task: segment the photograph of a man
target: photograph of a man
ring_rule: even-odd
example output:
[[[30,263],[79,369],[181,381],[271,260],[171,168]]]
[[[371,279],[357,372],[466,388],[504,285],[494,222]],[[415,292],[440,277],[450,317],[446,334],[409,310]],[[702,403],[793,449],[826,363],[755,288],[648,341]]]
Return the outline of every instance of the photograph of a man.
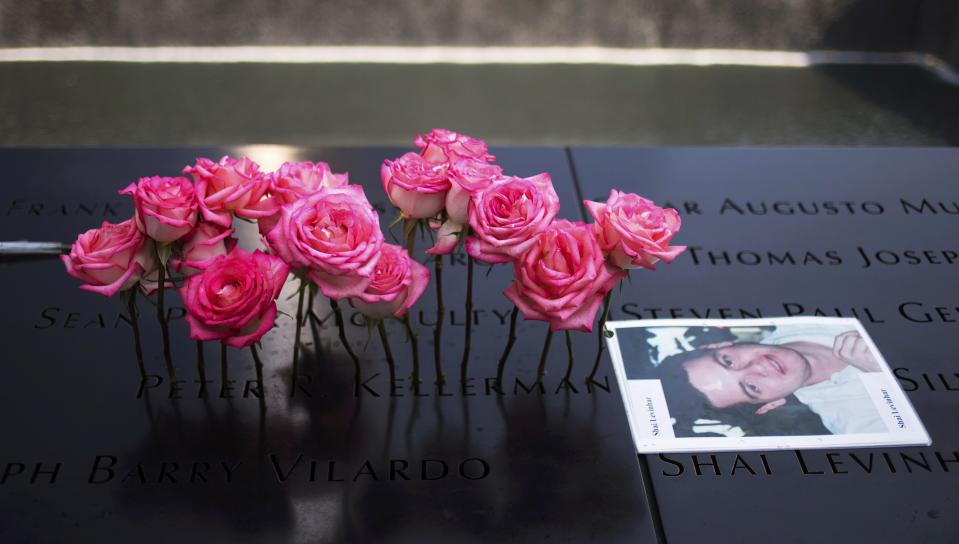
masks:
[[[883,371],[879,361],[860,332],[843,324],[783,324],[759,327],[651,327],[617,330],[619,344],[630,346],[622,351],[627,379],[653,379],[661,382],[676,436],[758,436],[881,433],[888,430],[860,377],[864,373],[877,373]]]

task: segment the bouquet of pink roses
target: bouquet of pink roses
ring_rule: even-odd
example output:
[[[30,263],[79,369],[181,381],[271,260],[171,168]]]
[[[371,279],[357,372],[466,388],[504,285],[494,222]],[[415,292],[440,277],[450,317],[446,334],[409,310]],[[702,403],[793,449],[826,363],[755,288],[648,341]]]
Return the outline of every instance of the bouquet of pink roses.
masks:
[[[384,163],[381,169],[384,190],[408,223],[407,232],[411,237],[413,220],[425,221],[437,230],[435,244],[426,252],[435,255],[438,316],[433,338],[437,378],[441,380],[439,337],[443,319],[440,256],[451,252],[463,241],[467,254],[466,316],[472,315],[473,259],[490,264],[513,263],[514,280],[504,293],[515,306],[510,321],[510,334],[498,367],[497,379],[501,382],[505,364],[515,339],[516,316],[521,311],[526,319],[549,322],[549,328],[541,357],[537,379],[542,379],[553,331],[566,330],[570,360],[565,379],[569,378],[573,360],[569,330],[592,331],[598,309],[605,299],[602,324],[608,315],[611,288],[633,268],[655,269],[656,261],[672,262],[686,247],[668,245],[682,224],[676,210],[660,208],[646,198],[613,190],[607,203],[584,202],[596,221],[592,224],[555,219],[561,207],[549,174],[543,173],[526,178],[504,175],[484,141],[443,129],[434,129],[429,133],[415,137],[414,144],[422,150]],[[472,319],[466,320],[461,376],[467,375]]]
[[[435,231],[435,242],[426,252],[433,256],[437,306],[433,348],[437,383],[442,384],[440,336],[445,315],[442,280],[443,256],[464,247],[467,257],[466,315],[471,316],[474,259],[489,264],[512,263],[514,278],[503,294],[514,304],[507,343],[497,369],[499,381],[514,343],[517,314],[549,324],[537,377],[541,381],[553,332],[564,330],[571,355],[566,380],[572,368],[571,330],[591,332],[602,305],[599,352],[612,289],[633,268],[655,269],[657,261],[671,262],[686,248],[668,245],[681,226],[679,215],[637,195],[612,191],[606,203],[584,202],[595,222],[589,224],[558,219],[560,203],[548,172],[521,178],[505,174],[483,141],[440,128],[413,140],[421,151],[383,162],[381,173],[384,192],[399,209],[398,221],[404,220],[405,247],[385,243],[378,216],[361,188],[323,162],[286,163],[267,174],[251,159],[224,157],[216,162],[202,157],[182,171],[193,177],[144,177],[119,192],[134,199],[135,216],[118,224],[105,223],[80,235],[63,261],[69,274],[85,283],[80,288],[107,296],[121,293],[132,324],[140,373],[146,375],[137,320],[136,292],[154,296],[163,338],[163,353],[171,385],[176,381],[165,307],[165,290],[177,287],[184,304],[191,337],[197,341],[198,371],[204,379],[203,341],[220,341],[224,375],[226,371],[226,346],[251,349],[262,389],[262,366],[255,346],[276,325],[278,297],[290,273],[299,280],[292,372],[295,386],[303,320],[317,318],[311,307],[318,291],[330,299],[341,341],[355,365],[355,380],[360,381],[359,359],[348,342],[340,302],[346,300],[379,332],[393,381],[396,369],[382,320],[401,319],[411,345],[413,384],[419,385],[418,336],[407,313],[427,288],[432,273],[412,257],[416,232]],[[244,251],[236,247],[234,218],[257,222],[264,250]],[[467,378],[473,319],[467,318],[460,377]]]
[[[261,365],[256,349],[257,342],[275,326],[278,296],[291,270],[301,281],[294,353],[294,378],[299,351],[305,292],[319,290],[331,298],[345,340],[337,299],[356,300],[367,314],[380,319],[386,315],[401,315],[416,302],[429,280],[429,273],[398,247],[384,245],[376,213],[359,186],[349,185],[346,174],[334,174],[326,163],[285,163],[274,173],[263,173],[251,159],[223,157],[218,163],[202,157],[182,171],[194,177],[144,177],[119,192],[134,198],[135,217],[116,225],[108,223],[80,235],[68,255],[61,256],[69,274],[84,282],[83,289],[109,296],[121,292],[132,322],[138,364],[142,375],[146,376],[136,311],[135,292],[157,296],[157,317],[161,324],[164,357],[171,384],[176,381],[165,308],[165,290],[178,286],[192,337],[198,342],[198,370],[204,380],[202,341],[221,341],[225,375],[226,346],[251,348],[261,383]],[[249,253],[236,247],[234,217],[257,222],[266,250]]]

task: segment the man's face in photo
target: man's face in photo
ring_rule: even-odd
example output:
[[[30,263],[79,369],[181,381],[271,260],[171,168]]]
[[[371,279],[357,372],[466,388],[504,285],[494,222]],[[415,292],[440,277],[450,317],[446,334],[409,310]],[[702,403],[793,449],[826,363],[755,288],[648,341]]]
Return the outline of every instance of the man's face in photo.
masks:
[[[723,408],[740,404],[761,404],[756,414],[762,414],[785,403],[785,398],[804,384],[813,372],[808,359],[796,350],[783,346],[756,344],[749,343],[725,345],[714,349],[703,350],[701,355],[683,363],[691,384],[698,390],[703,393],[714,407]]]

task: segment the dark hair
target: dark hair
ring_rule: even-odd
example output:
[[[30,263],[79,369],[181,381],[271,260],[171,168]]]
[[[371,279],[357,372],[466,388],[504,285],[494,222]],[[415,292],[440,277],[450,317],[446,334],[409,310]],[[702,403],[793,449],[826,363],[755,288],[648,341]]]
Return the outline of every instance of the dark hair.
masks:
[[[647,371],[645,379],[658,379],[662,385],[670,415],[675,421],[673,426],[674,434],[678,437],[701,436],[720,436],[715,433],[697,433],[693,431],[694,423],[699,419],[719,421],[723,424],[741,428],[747,436],[800,436],[833,434],[824,426],[821,417],[792,395],[787,395],[785,404],[762,415],[755,414],[756,404],[744,404],[723,408],[717,408],[711,405],[706,396],[691,384],[683,363],[703,354],[707,350],[694,350],[665,358],[658,366]]]
[[[659,360],[660,347],[652,344],[651,340],[654,336],[652,330],[663,328],[673,329],[675,326],[651,327],[623,328],[615,331],[621,353],[630,355],[623,357],[624,369],[626,373],[627,379],[641,379],[648,373],[653,361]],[[683,335],[687,342],[694,347],[727,341],[735,341],[736,337],[726,328],[714,327],[686,327]],[[676,343],[675,348],[682,349],[683,345]]]

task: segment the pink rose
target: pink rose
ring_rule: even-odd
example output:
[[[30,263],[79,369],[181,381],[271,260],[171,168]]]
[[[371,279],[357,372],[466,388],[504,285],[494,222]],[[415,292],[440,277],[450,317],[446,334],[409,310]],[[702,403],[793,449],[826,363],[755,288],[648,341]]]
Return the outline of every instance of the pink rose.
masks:
[[[363,292],[356,296],[350,298],[350,303],[368,318],[375,319],[382,319],[389,316],[402,317],[418,300],[429,283],[430,273],[428,269],[411,258],[405,248],[396,245],[384,244],[381,250],[381,255],[373,271],[372,280]]]
[[[584,223],[556,220],[549,227],[534,238],[533,243],[514,263],[514,282],[503,292],[520,310],[526,319],[548,321],[551,330],[572,330],[591,331],[596,313],[604,296],[626,273],[608,264],[592,229]]]
[[[209,266],[217,257],[228,254],[235,247],[237,240],[231,237],[235,229],[226,229],[215,224],[202,222],[189,234],[182,239],[181,259],[171,259],[171,265],[177,270],[189,275],[195,274]]]
[[[333,173],[329,165],[324,162],[284,162],[275,173],[270,174],[270,190],[280,206],[316,192],[322,188],[334,188],[349,185],[348,173]]]
[[[307,162],[284,162],[278,170],[268,175],[269,191],[277,208],[275,214],[258,219],[258,225],[260,233],[265,236],[275,225],[279,219],[279,208],[300,198],[311,194],[322,188],[342,187],[349,184],[347,173],[338,174],[333,172],[326,162]]]
[[[187,313],[186,318],[190,326],[191,337],[196,340],[219,340],[233,347],[242,348],[254,343],[273,327],[277,311],[276,300],[288,275],[289,268],[281,259],[263,253],[257,250],[249,254],[235,247],[229,254],[216,257],[205,270],[186,279],[180,291]]]
[[[529,178],[507,177],[492,182],[487,188],[479,190],[474,194],[469,212],[469,223],[474,233],[466,241],[467,252],[476,259],[490,264],[507,262],[523,253],[533,242],[533,237],[547,227],[560,210],[559,199],[552,185],[549,174],[543,173]]]
[[[487,145],[484,141],[441,128],[435,128],[429,133],[416,136],[413,144],[422,149],[421,155],[432,163],[453,163],[464,158],[469,158],[487,161],[495,161],[495,156],[489,154]]]
[[[336,299],[360,295],[369,284],[383,244],[383,236],[379,226],[377,214],[367,200],[361,186],[349,185],[344,187],[324,189],[284,206],[278,224],[267,236],[271,249],[295,270],[304,271],[326,296]]]
[[[201,213],[205,220],[227,228],[231,227],[233,214],[246,219],[257,219],[275,214],[277,206],[267,194],[270,180],[260,172],[257,164],[244,156],[238,159],[225,156],[216,163],[206,158],[198,158],[196,164],[183,169],[184,174],[188,173],[193,176],[196,184],[196,193]]]
[[[136,209],[135,218],[138,229],[160,244],[166,244],[177,240],[191,231],[197,222],[197,203],[193,184],[184,177],[166,177],[154,176],[141,178],[137,183],[132,183],[118,193],[125,195],[132,195]]]
[[[678,212],[671,208],[664,209],[657,206],[651,201],[631,193],[624,193],[613,189],[605,204],[589,201],[583,202],[594,218],[594,226],[600,245],[618,267],[625,269],[644,268],[655,269],[655,263],[660,260],[670,264],[687,246],[669,246],[670,239],[680,230],[681,222]]]
[[[104,222],[100,228],[89,230],[79,235],[72,247],[69,255],[62,255],[61,259],[66,267],[67,273],[85,283],[79,288],[107,296],[111,296],[119,291],[132,288],[143,276],[157,268],[154,243],[138,229],[133,218],[118,224]]]
[[[410,151],[394,161],[385,160],[381,168],[381,177],[384,189],[393,204],[397,206],[405,218],[421,219],[435,216],[443,210],[447,193],[451,187],[447,174],[447,164],[435,164]]]
[[[503,169],[497,165],[474,159],[464,159],[456,162],[449,170],[449,177],[452,183],[451,188],[446,198],[446,210],[448,217],[456,223],[465,225],[468,221],[468,211],[472,195],[478,191],[486,188],[494,181],[503,177]]]
[[[489,186],[494,180],[502,178],[502,167],[474,159],[463,159],[456,162],[449,170],[451,188],[446,197],[445,209],[447,213],[447,220],[440,225],[430,224],[434,229],[438,227],[435,244],[426,253],[437,255],[450,254],[456,247],[461,237],[460,235],[467,227],[469,207],[473,196],[476,192]]]

